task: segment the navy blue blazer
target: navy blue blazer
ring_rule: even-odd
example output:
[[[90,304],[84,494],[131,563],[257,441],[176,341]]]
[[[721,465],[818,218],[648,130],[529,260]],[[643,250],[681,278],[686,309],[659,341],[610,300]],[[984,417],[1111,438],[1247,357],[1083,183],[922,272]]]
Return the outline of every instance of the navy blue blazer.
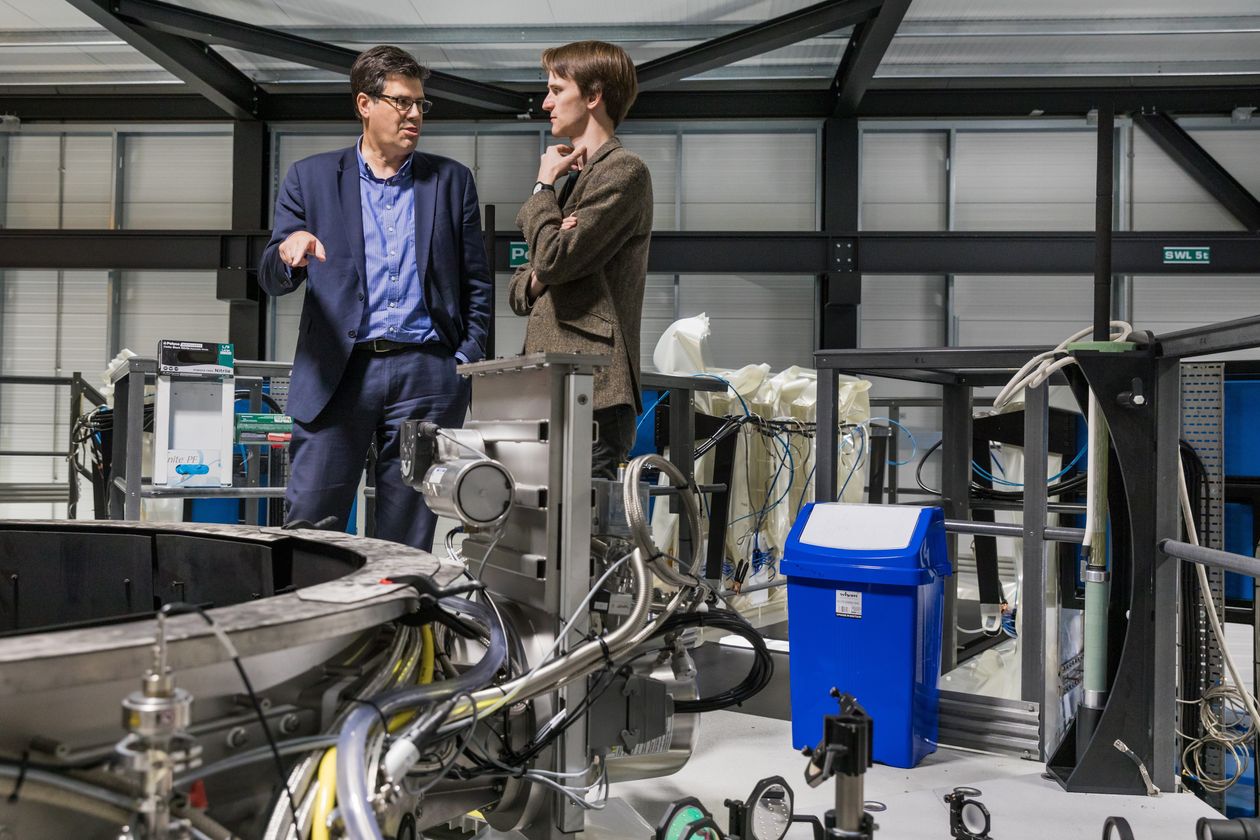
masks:
[[[354,147],[304,158],[291,166],[277,197],[272,236],[259,265],[259,285],[271,296],[288,294],[307,281],[307,292],[300,320],[287,412],[301,423],[312,422],[329,401],[341,379],[356,339],[366,299],[366,269],[358,165]],[[478,199],[472,174],[466,166],[444,157],[417,152],[413,154],[416,232],[415,245],[416,262],[423,272],[424,296],[434,327],[452,354],[458,351],[471,362],[483,359],[490,324],[492,285],[482,237]],[[277,248],[289,235],[301,229],[310,232],[325,246],[326,262],[310,257],[307,268],[295,268],[288,277]]]

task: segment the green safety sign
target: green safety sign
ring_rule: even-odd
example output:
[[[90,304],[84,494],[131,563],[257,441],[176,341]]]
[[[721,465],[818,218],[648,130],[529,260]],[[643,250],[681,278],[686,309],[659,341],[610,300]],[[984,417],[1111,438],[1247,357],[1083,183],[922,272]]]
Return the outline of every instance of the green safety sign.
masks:
[[[524,265],[528,262],[528,244],[525,242],[510,242],[509,247],[509,267],[514,268]]]
[[[1200,246],[1163,246],[1163,264],[1210,265],[1210,247]]]

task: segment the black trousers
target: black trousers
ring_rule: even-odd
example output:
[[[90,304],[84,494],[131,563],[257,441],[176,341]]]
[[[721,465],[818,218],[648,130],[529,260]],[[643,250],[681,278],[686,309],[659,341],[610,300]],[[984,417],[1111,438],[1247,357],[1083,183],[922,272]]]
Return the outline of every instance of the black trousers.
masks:
[[[635,441],[636,433],[636,414],[630,405],[618,405],[594,410],[594,419],[598,429],[598,437],[592,448],[592,476],[596,478],[615,479],[618,466],[624,462]]]

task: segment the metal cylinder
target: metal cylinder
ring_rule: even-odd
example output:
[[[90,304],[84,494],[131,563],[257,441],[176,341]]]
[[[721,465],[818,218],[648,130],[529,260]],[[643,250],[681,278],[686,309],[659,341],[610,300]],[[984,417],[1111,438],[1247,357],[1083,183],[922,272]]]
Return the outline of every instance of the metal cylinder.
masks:
[[[487,458],[460,458],[436,464],[425,474],[422,491],[429,508],[437,514],[456,519],[471,528],[483,529],[496,527],[506,519],[514,501],[515,482],[510,472],[500,462]]]

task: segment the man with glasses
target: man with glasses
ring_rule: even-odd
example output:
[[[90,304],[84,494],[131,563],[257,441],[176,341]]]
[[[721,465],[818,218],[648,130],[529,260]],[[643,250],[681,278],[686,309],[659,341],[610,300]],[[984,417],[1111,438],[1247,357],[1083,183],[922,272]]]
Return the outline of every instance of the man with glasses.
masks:
[[[460,427],[466,414],[469,388],[456,371],[456,363],[482,359],[490,320],[492,287],[480,227],[480,209],[471,171],[453,160],[416,151],[424,113],[430,109],[422,88],[429,71],[399,47],[376,46],[360,54],[351,69],[351,89],[363,132],[353,147],[305,158],[291,166],[277,196],[272,237],[258,271],[260,285],[270,295],[284,295],[306,285],[287,407],[293,419],[287,520],[317,523],[334,518],[336,529],[345,527],[370,443],[377,444],[375,536],[430,550],[436,521],[418,493],[403,484],[399,465],[401,424],[405,419],[423,418],[444,427]]]

